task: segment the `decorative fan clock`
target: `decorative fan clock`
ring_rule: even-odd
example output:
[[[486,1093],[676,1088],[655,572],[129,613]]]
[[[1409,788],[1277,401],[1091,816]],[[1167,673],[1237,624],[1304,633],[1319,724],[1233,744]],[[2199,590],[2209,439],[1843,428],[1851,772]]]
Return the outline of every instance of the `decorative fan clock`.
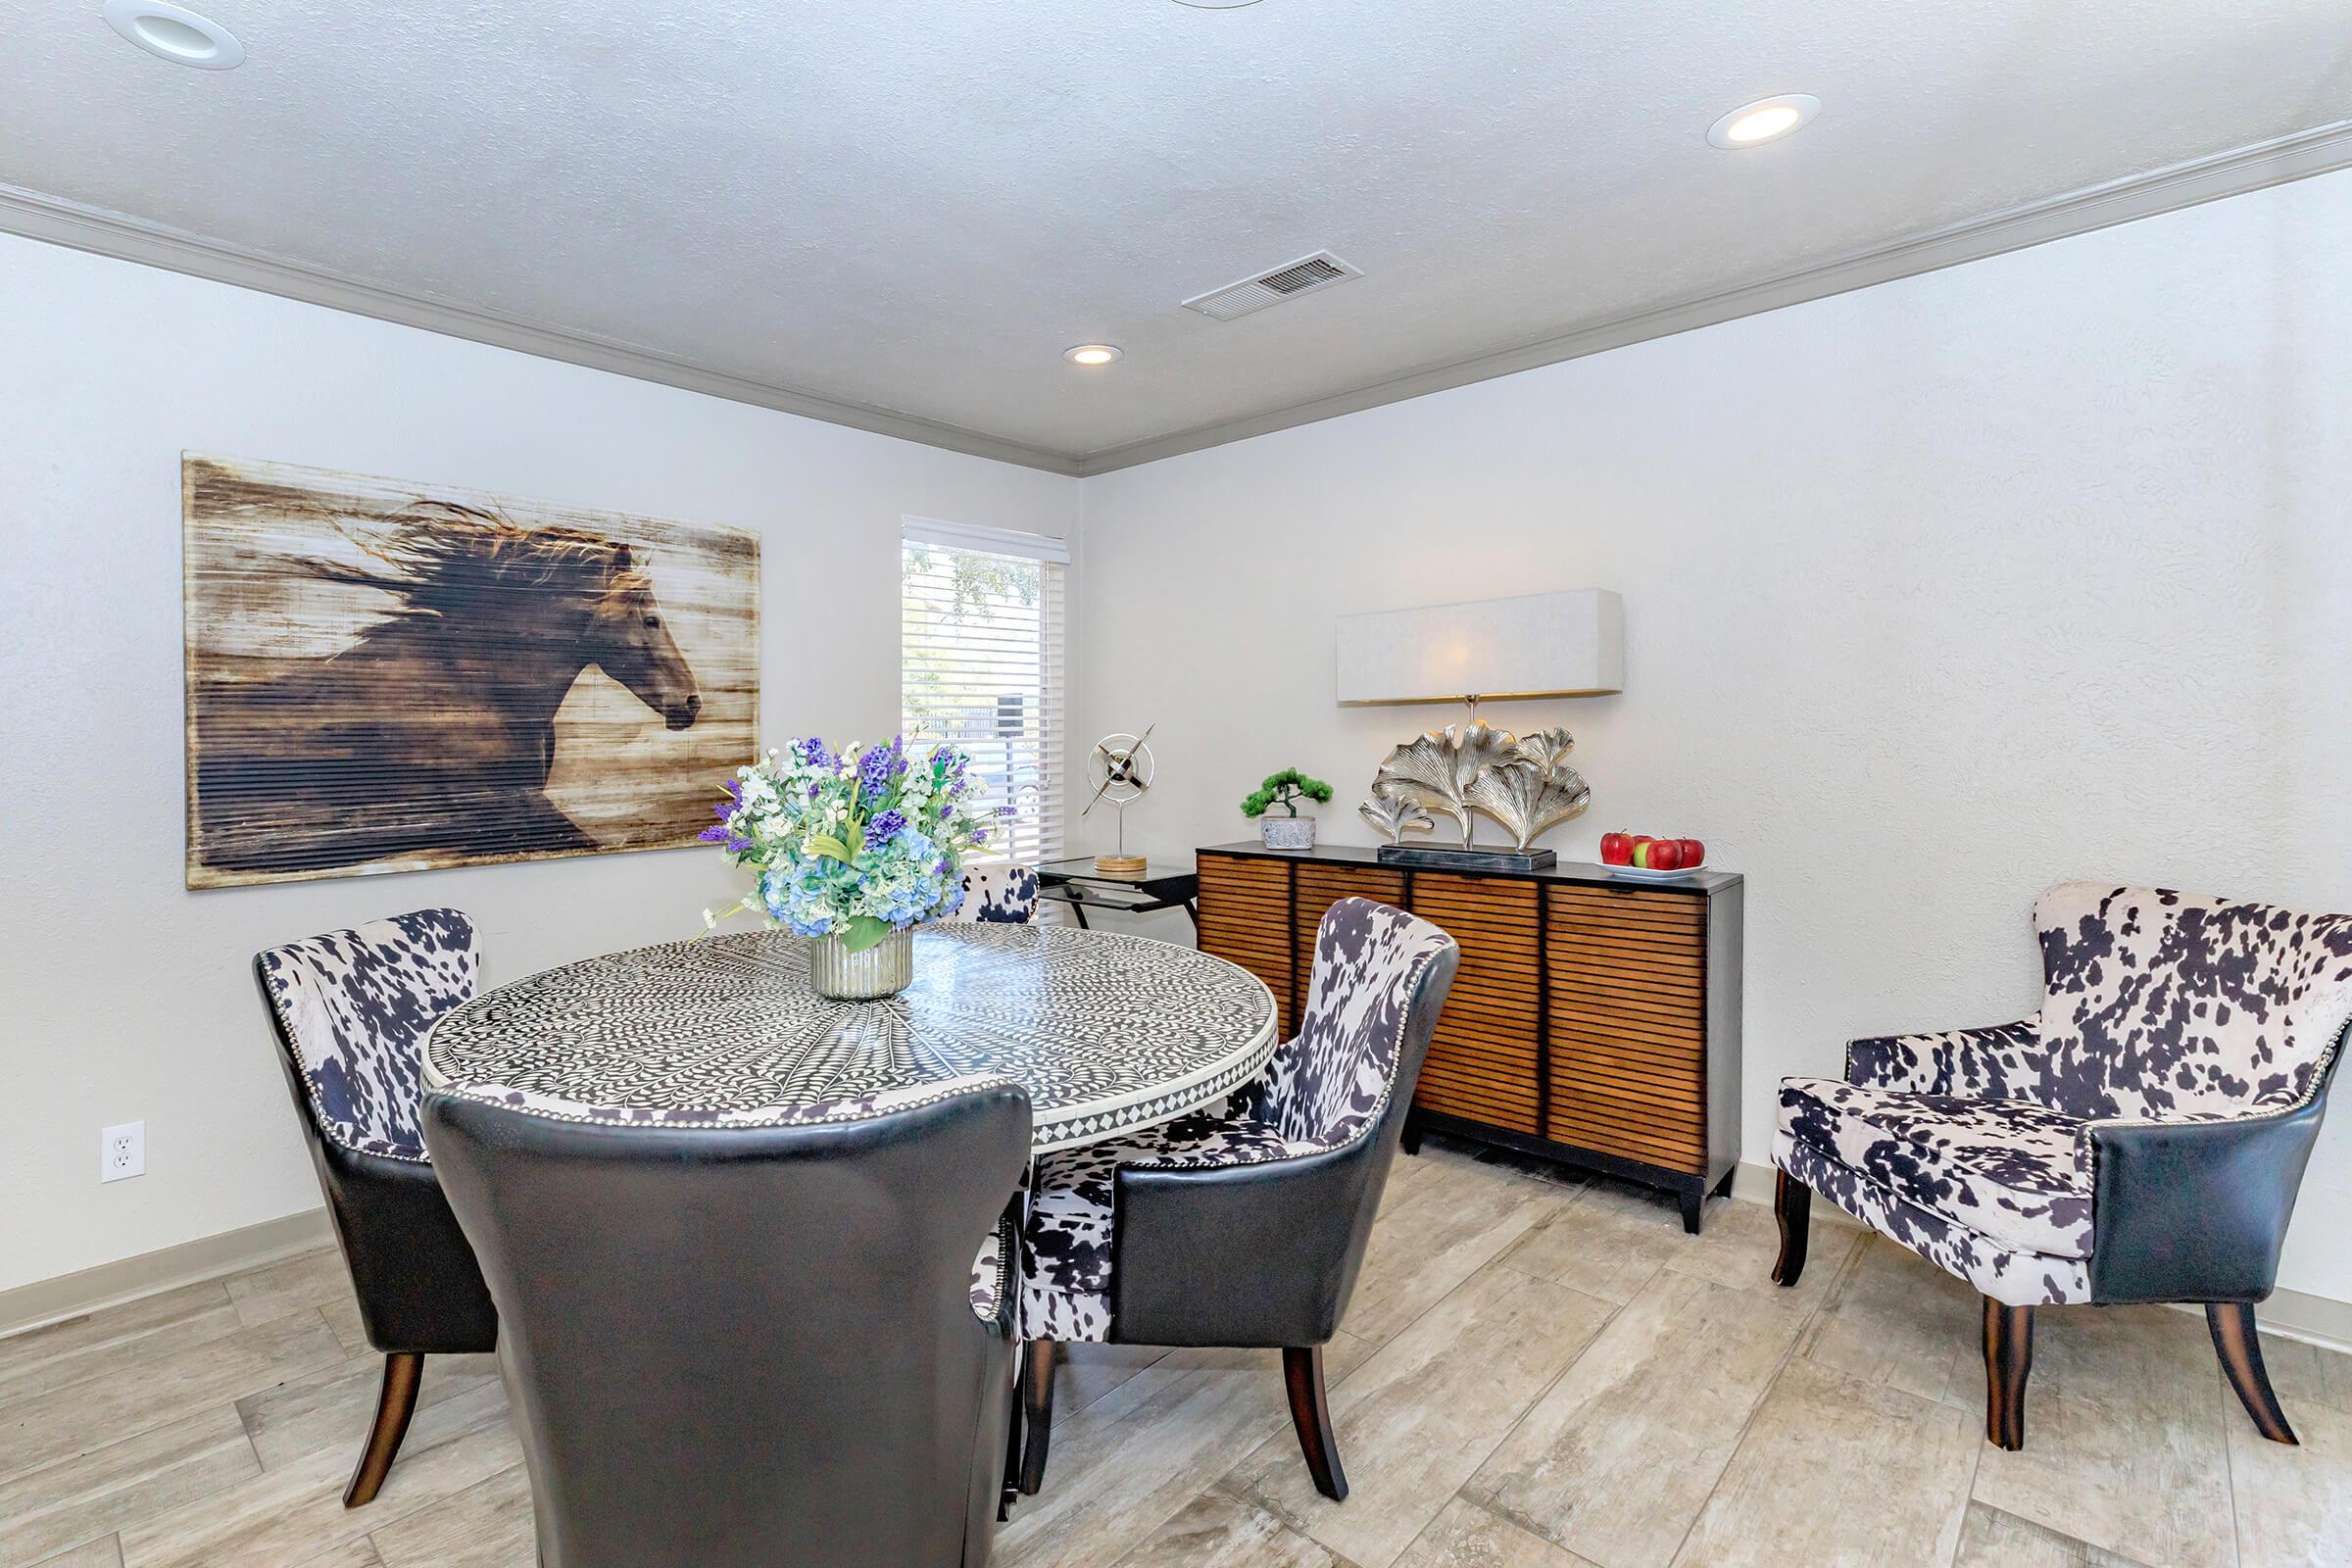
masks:
[[[1106,802],[1118,811],[1118,854],[1095,856],[1096,872],[1103,876],[1142,876],[1147,869],[1147,857],[1127,855],[1124,849],[1124,809],[1148,791],[1154,776],[1155,760],[1147,743],[1155,723],[1139,735],[1121,732],[1107,735],[1098,742],[1089,760],[1089,772],[1097,787],[1080,816],[1088,814],[1096,805]]]

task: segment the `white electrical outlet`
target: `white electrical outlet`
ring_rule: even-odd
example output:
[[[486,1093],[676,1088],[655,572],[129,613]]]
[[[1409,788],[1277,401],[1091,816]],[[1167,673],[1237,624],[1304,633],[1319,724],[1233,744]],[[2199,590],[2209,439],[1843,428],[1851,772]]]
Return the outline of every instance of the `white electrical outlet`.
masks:
[[[146,1167],[144,1122],[139,1121],[106,1128],[102,1133],[101,1182],[111,1182],[143,1175]]]

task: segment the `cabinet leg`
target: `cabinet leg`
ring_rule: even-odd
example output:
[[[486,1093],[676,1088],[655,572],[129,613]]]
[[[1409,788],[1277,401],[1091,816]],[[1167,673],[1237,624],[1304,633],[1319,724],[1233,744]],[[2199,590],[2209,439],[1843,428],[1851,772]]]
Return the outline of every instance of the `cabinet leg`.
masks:
[[[1701,1233],[1701,1207],[1706,1194],[1698,1190],[1685,1190],[1679,1196],[1683,1227],[1688,1235],[1695,1236]]]
[[[1738,1167],[1736,1163],[1733,1167],[1727,1171],[1722,1179],[1711,1191],[1710,1197],[1729,1199],[1732,1195]]]

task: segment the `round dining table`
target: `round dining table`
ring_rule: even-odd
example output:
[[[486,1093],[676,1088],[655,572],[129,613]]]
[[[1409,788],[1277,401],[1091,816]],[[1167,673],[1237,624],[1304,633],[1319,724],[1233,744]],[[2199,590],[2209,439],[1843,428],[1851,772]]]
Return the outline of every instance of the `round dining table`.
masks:
[[[483,993],[444,1014],[426,1035],[421,1068],[428,1093],[495,1086],[616,1113],[733,1112],[839,1102],[981,1075],[1016,1078],[1031,1098],[1034,1153],[1094,1143],[1214,1104],[1258,1074],[1277,1047],[1275,1003],[1265,984],[1232,962],[1152,938],[1050,925],[938,921],[915,929],[912,984],[898,996],[864,1003],[820,998],[809,984],[809,940],[775,931],[711,935],[565,963]]]

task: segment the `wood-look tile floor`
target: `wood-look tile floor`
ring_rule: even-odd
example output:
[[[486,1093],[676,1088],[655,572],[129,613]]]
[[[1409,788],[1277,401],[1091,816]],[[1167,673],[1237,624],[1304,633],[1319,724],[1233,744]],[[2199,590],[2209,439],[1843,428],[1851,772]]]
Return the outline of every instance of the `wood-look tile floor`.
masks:
[[[1574,1181],[1433,1143],[1422,1158],[1399,1158],[1345,1331],[1327,1353],[1336,1425],[1353,1491],[1344,1506],[1314,1494],[1292,1438],[1272,1353],[1082,1347],[1061,1370],[1048,1486],[1000,1534],[1002,1568],[1651,1568],[1702,1564],[2000,1567],[2352,1564],[2352,1358],[2271,1338],[2265,1350],[2302,1448],[2260,1442],[2222,1381],[2200,1318],[2155,1308],[2043,1312],[2022,1454],[1984,1445],[1976,1297],[1893,1246],[1817,1221],[1811,1264],[1795,1291],[1769,1285],[1775,1226],[1758,1204],[1711,1202],[1701,1238],[1686,1238],[1665,1199],[1606,1181]],[[376,1503],[347,1512],[338,1496],[370,1412],[376,1378],[336,1255],[324,1251],[0,1342],[0,1568],[531,1568],[528,1486],[490,1357],[435,1358],[402,1458]]]

